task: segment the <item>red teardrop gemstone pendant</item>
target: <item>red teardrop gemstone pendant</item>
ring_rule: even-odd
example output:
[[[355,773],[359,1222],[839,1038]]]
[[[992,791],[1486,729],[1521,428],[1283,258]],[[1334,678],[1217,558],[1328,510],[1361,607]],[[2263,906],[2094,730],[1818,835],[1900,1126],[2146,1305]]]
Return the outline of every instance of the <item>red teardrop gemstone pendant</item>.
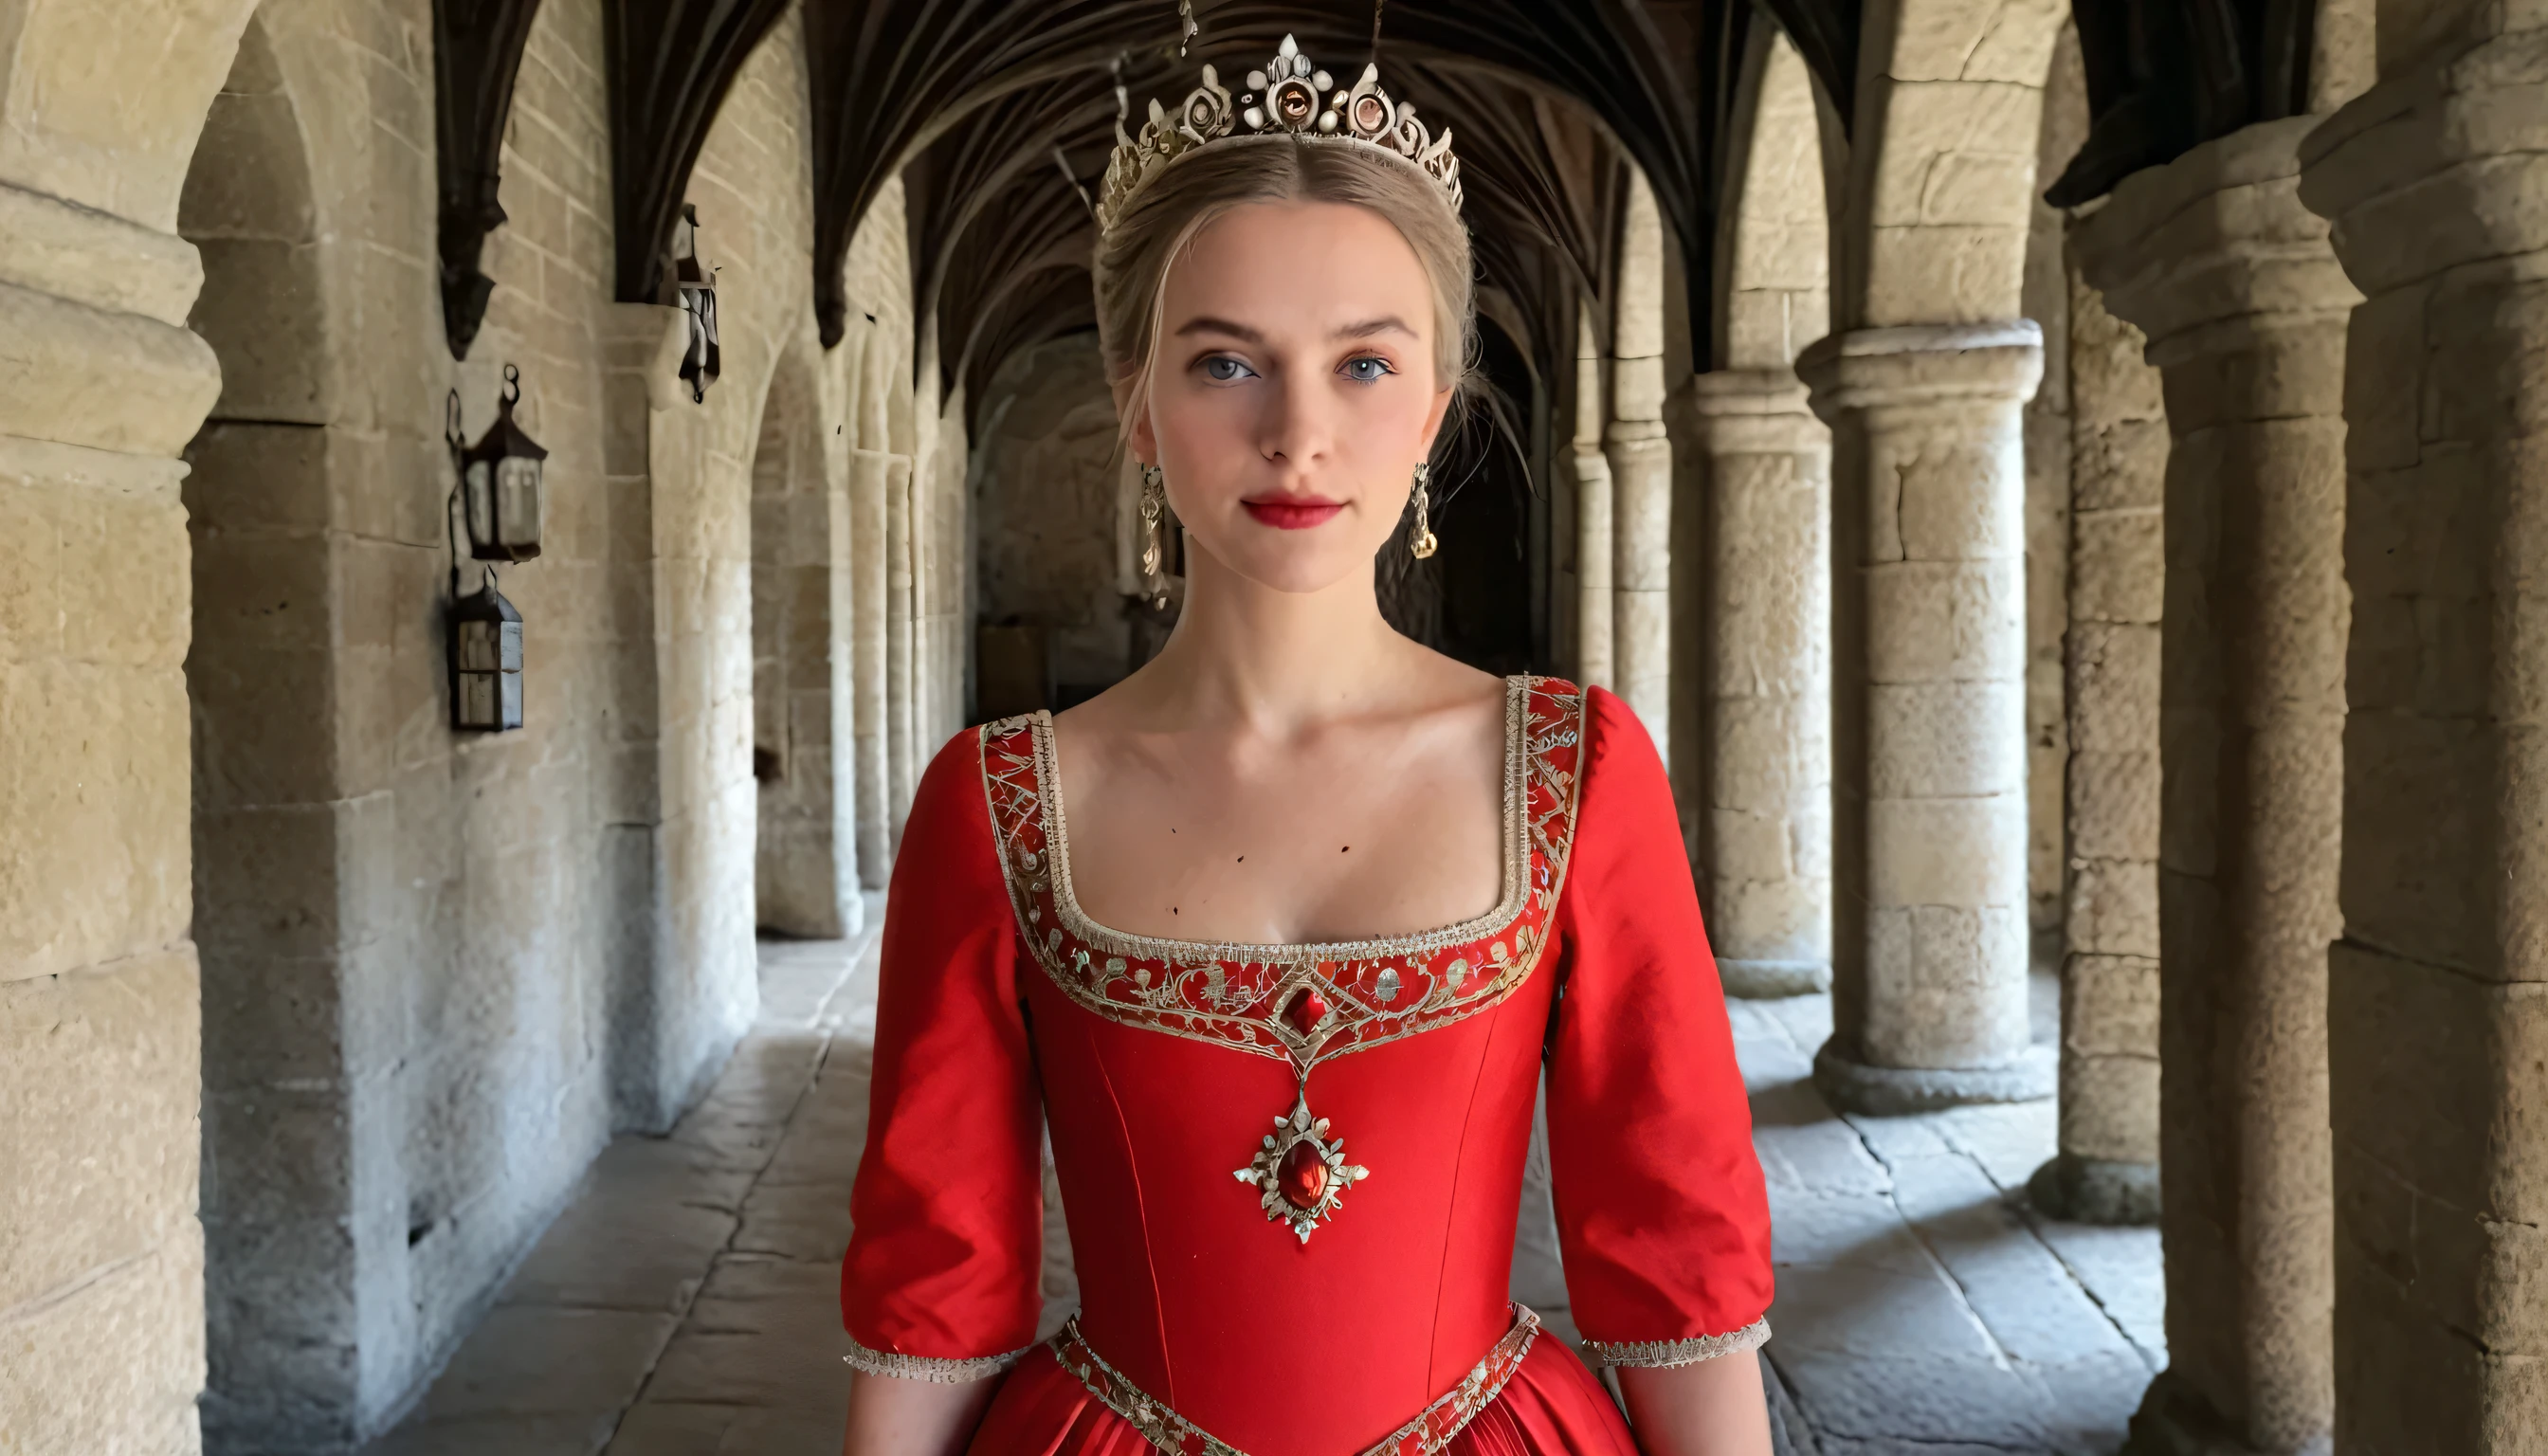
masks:
[[[1315,1143],[1306,1139],[1294,1144],[1283,1157],[1277,1173],[1278,1186],[1284,1198],[1296,1208],[1307,1210],[1317,1205],[1327,1190],[1330,1171]]]
[[[1296,992],[1284,1009],[1283,1016],[1298,1034],[1306,1036],[1327,1016],[1330,1008],[1325,1000],[1316,989],[1305,986]]]

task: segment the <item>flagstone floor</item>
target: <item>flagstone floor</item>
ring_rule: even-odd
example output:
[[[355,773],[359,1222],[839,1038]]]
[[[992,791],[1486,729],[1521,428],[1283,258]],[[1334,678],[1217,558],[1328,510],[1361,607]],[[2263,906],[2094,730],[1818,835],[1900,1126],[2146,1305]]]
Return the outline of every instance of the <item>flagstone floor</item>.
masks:
[[[764,943],[762,1017],[708,1097],[667,1138],[621,1138],[593,1164],[575,1197],[405,1422],[364,1456],[821,1456],[837,1451],[846,1379],[835,1297],[853,1166],[864,1138],[876,970],[873,933],[846,943]],[[1786,1449],[1818,1456],[2110,1456],[2149,1375],[2164,1365],[2156,1233],[2049,1223],[2025,1206],[2023,1182],[2053,1148],[2050,1103],[1896,1119],[1837,1119],[1807,1081],[1811,1052],[1829,1029],[1825,998],[1733,1004],[1733,1017],[1773,1201],[1779,1289],[1767,1364]],[[1073,1297],[1065,1243],[1053,1235],[1046,1323],[1055,1324]],[[1552,1288],[1553,1270],[1522,1267],[1517,1289]]]

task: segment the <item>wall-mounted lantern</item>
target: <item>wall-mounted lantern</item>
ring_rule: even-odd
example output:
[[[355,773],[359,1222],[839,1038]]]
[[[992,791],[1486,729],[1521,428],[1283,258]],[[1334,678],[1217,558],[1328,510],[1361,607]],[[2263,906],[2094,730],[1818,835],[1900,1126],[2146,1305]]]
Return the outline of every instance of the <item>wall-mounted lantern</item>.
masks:
[[[480,561],[526,562],[540,554],[544,501],[544,462],[548,454],[517,422],[512,411],[520,397],[518,368],[505,364],[497,420],[474,446],[461,447],[459,395],[454,391],[448,401],[446,438],[454,453],[471,556]]]
[[[503,732],[523,727],[522,658],[524,622],[518,610],[497,590],[495,569],[487,566],[481,591],[454,601],[449,614],[449,652],[453,728],[465,731]]]
[[[678,301],[687,318],[688,339],[680,368],[680,377],[690,386],[694,404],[703,402],[705,389],[720,376],[721,362],[712,272],[701,268],[696,251],[697,219],[694,205],[684,204],[674,228],[673,248],[674,276]]]
[[[495,566],[485,567],[482,588],[464,598],[460,593],[463,532],[470,557],[488,563],[528,561],[540,555],[546,450],[521,429],[512,411],[521,395],[518,369],[505,365],[497,422],[474,444],[464,444],[458,391],[447,399],[446,437],[457,477],[445,506],[451,553],[447,655],[453,728],[465,731],[503,732],[523,726],[522,657],[523,617],[499,592]]]

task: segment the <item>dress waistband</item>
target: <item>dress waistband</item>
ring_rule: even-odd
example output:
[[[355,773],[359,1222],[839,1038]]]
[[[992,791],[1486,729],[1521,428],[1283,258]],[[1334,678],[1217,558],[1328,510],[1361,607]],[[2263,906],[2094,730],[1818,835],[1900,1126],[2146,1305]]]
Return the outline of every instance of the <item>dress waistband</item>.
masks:
[[[1364,1456],[1436,1456],[1470,1420],[1492,1404],[1523,1360],[1540,1326],[1537,1315],[1516,1302],[1512,1326],[1456,1386],[1367,1452]],[[1063,1369],[1076,1377],[1093,1396],[1136,1427],[1151,1444],[1176,1456],[1245,1456],[1234,1448],[1200,1429],[1165,1405],[1140,1390],[1088,1346],[1074,1315],[1048,1342]]]

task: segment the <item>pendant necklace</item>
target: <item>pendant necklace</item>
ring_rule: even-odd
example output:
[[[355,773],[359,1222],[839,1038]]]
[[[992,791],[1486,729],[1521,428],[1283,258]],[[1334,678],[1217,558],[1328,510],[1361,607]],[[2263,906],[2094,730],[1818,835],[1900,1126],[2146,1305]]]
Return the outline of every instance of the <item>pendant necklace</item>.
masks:
[[[1296,1101],[1287,1115],[1277,1117],[1249,1164],[1233,1171],[1237,1181],[1259,1188],[1261,1207],[1269,1221],[1287,1223],[1305,1245],[1319,1223],[1333,1216],[1348,1188],[1370,1175],[1367,1167],[1344,1161],[1342,1137],[1331,1137],[1328,1120],[1315,1116],[1307,1101],[1307,1078],[1335,1020],[1332,1006],[1318,986],[1320,967],[1303,967],[1278,1019],[1287,1055],[1296,1072]],[[1383,997],[1394,999],[1396,984],[1386,984]],[[1396,982],[1395,969],[1383,971],[1386,982]]]

